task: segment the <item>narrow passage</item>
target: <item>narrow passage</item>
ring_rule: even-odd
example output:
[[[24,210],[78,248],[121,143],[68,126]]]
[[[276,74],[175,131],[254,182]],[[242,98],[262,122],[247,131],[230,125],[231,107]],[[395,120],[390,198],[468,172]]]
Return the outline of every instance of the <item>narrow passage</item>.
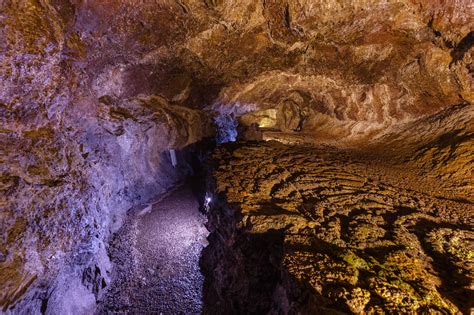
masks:
[[[111,243],[110,255],[114,266],[113,281],[109,290],[99,305],[98,313],[103,314],[112,312],[170,314],[200,314],[202,306],[202,288],[204,279],[199,267],[199,260],[202,250],[207,244],[206,239],[208,232],[204,225],[206,220],[199,210],[199,205],[197,200],[189,186],[184,185],[159,202],[134,214],[130,215],[123,227],[116,234]]]

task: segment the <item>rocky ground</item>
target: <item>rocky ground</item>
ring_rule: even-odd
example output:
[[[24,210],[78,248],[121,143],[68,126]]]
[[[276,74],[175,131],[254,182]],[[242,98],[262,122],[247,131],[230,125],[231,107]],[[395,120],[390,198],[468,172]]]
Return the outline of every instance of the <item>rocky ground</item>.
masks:
[[[119,230],[127,209],[151,201],[188,175],[190,168],[173,169],[168,158],[168,149],[179,150],[213,135],[212,118],[223,113],[236,116],[242,126],[273,129],[278,133],[297,134],[302,143],[328,144],[368,152],[361,144],[369,144],[390,150],[402,150],[407,142],[416,143],[413,159],[405,162],[425,171],[410,177],[427,176],[444,183],[435,196],[472,202],[472,164],[473,128],[467,128],[466,121],[473,121],[474,81],[474,5],[472,0],[262,0],[0,0],[0,221],[0,307],[2,312],[25,313],[90,313],[108,282],[109,263],[105,248],[110,235]]]
[[[207,244],[206,238],[209,233],[204,226],[205,218],[199,211],[199,205],[189,186],[179,188],[159,202],[129,215],[126,222],[112,240],[109,251],[114,268],[111,285],[106,295],[99,303],[97,314],[123,313],[140,314],[200,314],[202,306],[202,293],[203,277],[199,268],[199,260],[202,248]]]
[[[208,314],[271,313],[331,314],[336,313],[442,313],[446,314],[469,313],[473,306],[474,264],[474,205],[469,201],[440,197],[433,188],[437,184],[425,185],[415,179],[408,167],[397,167],[388,160],[378,161],[372,157],[357,157],[349,152],[328,147],[294,146],[271,141],[228,144],[214,151],[213,177],[217,194],[209,219],[210,243],[202,259],[206,275],[205,310]]]

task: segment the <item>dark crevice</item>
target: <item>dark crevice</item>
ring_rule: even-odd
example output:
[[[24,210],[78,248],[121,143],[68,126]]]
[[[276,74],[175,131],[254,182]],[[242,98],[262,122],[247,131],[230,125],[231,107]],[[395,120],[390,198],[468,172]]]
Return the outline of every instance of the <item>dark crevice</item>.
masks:
[[[463,224],[437,223],[426,220],[421,220],[409,230],[419,238],[424,250],[429,256],[433,258],[433,266],[443,282],[439,288],[442,294],[458,307],[463,313],[468,314],[472,308],[472,301],[474,301],[474,292],[468,289],[471,283],[470,279],[464,274],[459,272],[459,268],[445,255],[435,251],[426,238],[428,234],[436,229],[445,228],[449,228],[455,230],[471,230],[471,227]]]
[[[49,299],[47,298],[45,298],[41,300],[41,305],[40,310],[41,314],[45,314],[47,309],[48,301]]]
[[[464,56],[474,44],[474,31],[471,31],[463,38],[461,40],[458,44],[451,52],[452,61],[451,64],[453,64],[464,58]]]
[[[287,3],[284,10],[284,17],[285,17],[284,21],[285,25],[287,28],[291,28],[291,17],[290,13],[289,4]]]
[[[433,27],[433,23],[434,19],[435,18],[431,17],[428,23],[428,26],[433,32],[436,37],[441,37],[442,33],[437,30],[436,31]]]

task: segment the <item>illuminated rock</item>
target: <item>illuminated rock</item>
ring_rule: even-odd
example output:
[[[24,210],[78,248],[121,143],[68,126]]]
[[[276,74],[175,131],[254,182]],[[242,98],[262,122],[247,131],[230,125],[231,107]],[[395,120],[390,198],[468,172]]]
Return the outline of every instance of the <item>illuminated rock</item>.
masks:
[[[2,159],[0,188],[2,192],[0,263],[0,306],[3,311],[26,312],[71,310],[89,311],[109,280],[107,273],[110,268],[106,250],[107,237],[120,227],[126,210],[165,192],[188,174],[188,163],[179,161],[177,169],[171,168],[167,149],[190,150],[190,145],[215,135],[211,124],[217,112],[232,112],[243,128],[258,124],[257,133],[248,133],[250,138],[305,144],[323,144],[356,151],[361,155],[377,153],[381,160],[403,162],[419,176],[428,177],[439,183],[439,197],[472,201],[473,91],[472,64],[473,22],[471,1],[380,0],[360,1],[253,1],[164,1],[98,0],[80,1],[58,0],[5,0],[0,2],[0,95]],[[364,307],[367,296],[365,290],[348,290],[334,293],[354,312]],[[372,285],[383,290],[379,281]]]

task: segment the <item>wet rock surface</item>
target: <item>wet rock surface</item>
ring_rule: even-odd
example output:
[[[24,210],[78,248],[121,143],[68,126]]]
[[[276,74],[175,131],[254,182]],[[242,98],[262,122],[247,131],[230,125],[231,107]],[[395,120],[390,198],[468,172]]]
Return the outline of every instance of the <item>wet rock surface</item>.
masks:
[[[392,162],[354,156],[352,152],[326,147],[284,145],[277,142],[233,143],[216,149],[213,155],[216,198],[209,220],[210,244],[204,255],[206,282],[205,300],[208,314],[251,312],[258,313],[412,313],[468,313],[472,307],[474,275],[473,263],[474,209],[473,203],[438,197],[429,185],[416,185],[409,168],[399,169]]]
[[[207,243],[206,239],[208,232],[204,225],[206,219],[199,209],[198,201],[189,186],[181,186],[160,201],[156,203],[130,214],[122,227],[114,236],[109,249],[111,261],[114,265],[110,287],[98,306],[97,314],[123,313],[140,314],[200,314],[202,307],[202,287],[204,279],[199,267],[199,260],[202,249]]]

